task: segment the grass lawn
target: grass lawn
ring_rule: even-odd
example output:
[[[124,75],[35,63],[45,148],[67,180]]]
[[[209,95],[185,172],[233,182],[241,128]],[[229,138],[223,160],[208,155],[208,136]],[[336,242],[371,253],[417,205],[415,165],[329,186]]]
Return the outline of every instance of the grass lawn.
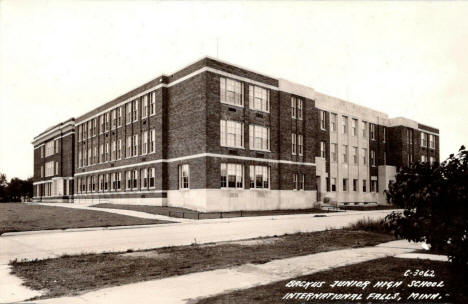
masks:
[[[21,203],[0,203],[0,234],[9,232],[56,229],[77,228],[111,226],[137,225],[171,223],[168,221],[164,221],[139,218],[105,212],[75,209],[60,207],[33,205]]]
[[[157,214],[174,217],[196,219],[205,219],[224,218],[241,217],[264,216],[296,214],[315,213],[326,213],[331,211],[319,209],[309,209],[287,210],[278,210],[256,211],[245,211],[223,212],[199,212],[192,210],[182,208],[170,207],[165,207],[142,205],[127,205],[103,203],[101,204],[92,205],[91,207],[103,208],[120,209],[139,211],[153,214]]]
[[[402,259],[390,257],[333,269],[293,279],[224,294],[202,299],[196,302],[198,304],[255,303],[346,303],[340,300],[328,300],[282,299],[287,293],[338,293],[342,294],[351,293],[362,294],[363,299],[360,303],[419,303],[423,304],[436,303],[468,303],[468,291],[466,277],[462,278],[449,263],[414,259]],[[340,281],[368,281],[372,282],[365,289],[353,287],[330,287],[335,280]],[[399,293],[400,301],[394,300],[384,301],[373,298],[365,299],[372,293],[387,293],[392,294]],[[444,287],[407,287],[413,280],[437,282],[443,281]],[[434,272],[435,277],[405,277],[404,273],[410,269],[414,274],[416,270],[424,271],[429,270]],[[407,299],[412,293],[427,294],[439,293],[442,298],[434,300],[424,300],[412,298]],[[321,287],[310,287],[306,289],[302,287],[292,287],[292,281],[325,282]],[[378,281],[403,281],[401,286],[388,289],[372,286]],[[347,303],[359,303],[358,301],[348,301]]]
[[[162,248],[151,250],[122,253],[91,254],[75,256],[66,256],[59,258],[26,262],[11,262],[12,273],[22,278],[26,285],[34,289],[48,289],[48,293],[43,297],[53,297],[74,294],[95,289],[191,273],[231,267],[249,263],[265,263],[274,259],[279,259],[353,247],[371,246],[395,239],[390,235],[363,231],[343,230],[331,230],[318,232],[286,235],[279,237],[213,244]]]

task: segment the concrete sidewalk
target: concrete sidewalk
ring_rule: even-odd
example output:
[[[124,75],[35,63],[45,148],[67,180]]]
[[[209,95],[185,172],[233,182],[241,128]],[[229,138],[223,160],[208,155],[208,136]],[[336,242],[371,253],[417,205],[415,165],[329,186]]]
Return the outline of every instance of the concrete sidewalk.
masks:
[[[206,297],[238,289],[243,289],[289,279],[347,265],[364,262],[375,259],[407,253],[420,249],[420,245],[403,241],[394,241],[373,247],[340,250],[276,260],[263,264],[246,264],[239,267],[202,272],[156,280],[103,289],[83,294],[79,296],[57,298],[35,301],[33,303],[44,303],[55,304],[68,303],[72,304],[93,303],[110,303],[114,304],[127,303],[153,304],[158,303],[187,303],[193,299]]]

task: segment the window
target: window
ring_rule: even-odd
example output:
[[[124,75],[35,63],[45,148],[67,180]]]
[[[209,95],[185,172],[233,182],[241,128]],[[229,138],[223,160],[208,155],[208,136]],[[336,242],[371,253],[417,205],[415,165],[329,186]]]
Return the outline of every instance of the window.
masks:
[[[55,162],[55,175],[59,175],[59,163],[57,162]]]
[[[41,177],[44,177],[45,175],[44,165],[43,167],[41,164],[41,171],[40,169],[41,173]]]
[[[435,136],[431,134],[429,136],[429,146],[431,149],[435,149]]]
[[[383,141],[385,144],[386,140],[386,127],[383,127]]]
[[[127,171],[127,185],[126,189],[129,189],[129,191],[132,187],[132,173],[131,171]]]
[[[148,115],[148,96],[146,95],[145,94],[142,98],[142,118],[146,118]]]
[[[85,147],[83,147],[84,151],[83,149],[83,155],[84,153],[83,158],[83,165],[86,166],[88,165],[88,160],[87,151]]]
[[[320,111],[320,126],[322,130],[326,130],[326,116],[325,111]]]
[[[111,159],[112,161],[116,160],[116,142],[114,139],[111,144]]]
[[[229,120],[220,120],[220,136],[221,146],[230,147],[243,148],[243,123]]]
[[[100,115],[100,134],[103,134],[104,132],[104,115]]]
[[[154,115],[155,113],[155,109],[156,93],[154,92],[153,91],[150,95],[150,115]]]
[[[227,78],[221,77],[220,80],[220,102],[238,106],[243,106],[243,86],[241,82]]]
[[[99,162],[98,148],[97,144],[94,148],[94,153],[93,158],[94,156],[93,163],[96,164]]]
[[[386,153],[384,150],[383,159],[383,164],[386,165],[387,164],[387,160]]]
[[[128,136],[127,137],[127,145],[126,154],[126,158],[131,157],[132,153],[131,154],[132,150],[132,136],[130,135]]]
[[[132,156],[137,156],[139,151],[138,150],[139,141],[138,138],[138,134],[134,134],[136,135],[133,135],[132,142]]]
[[[148,169],[146,168],[141,170],[141,188],[143,189],[147,189],[148,187]]]
[[[122,121],[122,107],[119,107],[117,110],[117,127],[121,127]]]
[[[346,164],[348,163],[348,145],[342,145],[342,158],[343,156],[342,162]]]
[[[421,146],[423,147],[427,147],[427,141],[426,134],[422,132],[420,133],[421,137]]]
[[[370,153],[370,158],[371,166],[375,167],[376,165],[375,151],[373,150],[371,150]]]
[[[269,189],[270,169],[268,166],[255,166],[251,165],[249,170],[250,176],[250,188],[253,189]]]
[[[269,112],[269,106],[270,96],[269,91],[263,88],[256,86],[249,85],[249,99],[250,109],[266,112]]]
[[[295,97],[291,97],[291,109],[292,117],[293,119],[298,118],[296,119],[302,120],[303,118],[303,100]]]
[[[82,125],[79,125],[78,128],[78,141],[80,142],[82,139]],[[42,155],[41,157],[43,157]]]
[[[109,161],[110,159],[110,155],[109,144],[107,141],[105,144],[105,161]]]
[[[55,140],[54,146],[55,150],[55,153],[59,153],[60,151],[60,139],[56,139],[58,140]]]
[[[189,189],[189,184],[190,174],[189,165],[187,164],[182,164],[184,165],[179,165],[179,189]]]
[[[153,130],[150,130],[150,134],[149,141],[150,141],[149,146],[149,153],[151,153],[155,152],[155,142],[156,136],[155,138],[156,132],[155,134],[155,129],[151,129]]]
[[[298,153],[301,157],[303,154],[303,135],[297,135],[298,152]]]
[[[121,159],[122,155],[121,151],[122,149],[122,139],[118,139],[117,143],[116,154],[116,159]]]
[[[97,128],[97,118],[95,118],[92,120],[93,124],[93,136],[96,136],[98,132],[96,131],[98,131]]]
[[[352,136],[357,136],[357,128],[358,120],[353,118],[352,121]]]
[[[295,155],[296,155],[297,151],[297,141],[296,143],[297,138],[295,133],[293,133],[291,134],[292,142],[292,154]]]
[[[412,146],[413,144],[413,131],[411,129],[407,129],[407,135],[408,145]]]
[[[337,114],[335,113],[330,113],[330,131],[332,132],[336,132],[337,130]]]
[[[354,165],[358,165],[358,147],[353,147],[353,163]]]
[[[92,192],[96,192],[96,176],[91,176],[91,190]]]
[[[82,152],[80,149],[78,152],[78,167],[82,167],[83,165],[82,156]]]
[[[46,162],[45,167],[45,177],[53,176],[54,174],[54,161],[48,161],[50,162]]]
[[[88,165],[91,165],[92,163],[92,158],[93,160],[92,155],[92,151],[91,147],[89,147],[87,155],[88,157]]]
[[[297,101],[296,97],[291,97],[291,116],[293,119],[297,118]]]
[[[132,173],[132,189],[134,189],[134,190],[138,188],[138,170],[133,170]]]
[[[129,101],[126,105],[126,122],[127,124],[131,123],[132,119],[132,103],[130,102]]]
[[[115,129],[117,125],[117,118],[116,109],[115,109],[111,111],[112,121],[112,129]]]
[[[363,192],[367,192],[367,180],[363,180],[362,182],[363,188],[362,187],[363,191]]]
[[[432,156],[430,156],[429,159],[431,165],[434,164],[435,160],[436,159]]]
[[[331,161],[333,162],[337,162],[337,144],[333,144],[329,145],[331,146]]]
[[[357,191],[358,185],[358,179],[353,179],[353,191]]]
[[[342,183],[342,187],[343,191],[348,191],[348,180],[347,178],[343,178]]]
[[[115,173],[114,174],[114,180],[115,184],[114,186],[114,190],[120,190],[121,188],[121,172],[117,172]]]
[[[243,187],[243,166],[240,164],[225,163],[221,163],[221,188],[238,188],[242,189]]]
[[[110,113],[108,112],[106,113],[105,114],[105,129],[107,132],[110,128]]]
[[[426,155],[421,155],[421,162],[424,162],[422,163],[427,162],[427,158]]]
[[[336,178],[332,178],[330,179],[331,185],[331,190],[332,192],[336,192]]]
[[[294,174],[293,177],[293,185],[295,190],[304,190],[305,175],[303,174]]]
[[[361,151],[362,163],[363,165],[367,165],[367,148],[362,148]]]
[[[370,187],[370,192],[377,192],[377,180],[371,180]]]
[[[155,186],[155,169],[153,168],[149,168],[148,171],[149,184],[149,188],[154,188]]]
[[[304,119],[303,118],[303,100],[298,98],[297,101],[297,118],[300,120]]]
[[[54,141],[50,141],[45,144],[45,157],[46,157],[50,156],[54,154]]]
[[[99,192],[103,191],[104,187],[104,179],[103,175],[99,175],[98,178],[98,191],[101,191]]]
[[[367,122],[363,121],[362,124],[362,134],[363,138],[367,138],[368,128],[367,130],[368,126],[367,128]]]
[[[348,117],[346,116],[342,116],[342,134],[347,134],[348,132]]]
[[[251,150],[256,150],[269,151],[270,147],[270,132],[268,127],[266,127],[255,125],[250,125],[249,130],[249,146]]]
[[[143,133],[142,140],[142,154],[144,155],[148,153],[148,131],[144,131]]]
[[[325,141],[321,141],[320,144],[320,157],[325,158],[326,158],[326,143]]]
[[[134,122],[138,120],[138,112],[139,100],[137,99],[132,102],[132,121]]]
[[[370,124],[370,136],[371,140],[375,140],[375,124],[370,123],[369,126]]]

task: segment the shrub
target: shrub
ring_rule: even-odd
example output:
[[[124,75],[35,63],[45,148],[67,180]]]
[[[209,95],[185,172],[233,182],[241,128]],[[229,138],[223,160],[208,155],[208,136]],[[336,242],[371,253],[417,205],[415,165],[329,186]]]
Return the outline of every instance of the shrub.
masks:
[[[446,252],[453,263],[467,267],[468,259],[468,157],[468,152],[463,145],[456,156],[451,154],[449,158],[441,164],[415,163],[408,168],[404,168],[397,174],[395,182],[390,185],[386,193],[388,202],[404,209],[403,213],[393,213],[387,216],[389,223],[394,230],[397,237],[401,237],[414,242],[424,241],[431,245],[434,250]]]

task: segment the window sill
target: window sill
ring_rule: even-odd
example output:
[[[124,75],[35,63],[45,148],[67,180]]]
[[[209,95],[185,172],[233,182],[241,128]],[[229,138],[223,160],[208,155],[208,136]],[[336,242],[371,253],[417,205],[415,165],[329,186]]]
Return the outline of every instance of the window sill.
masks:
[[[249,110],[250,110],[263,113],[267,114],[271,114],[270,113],[269,111],[266,111],[258,109],[253,108],[249,108]]]
[[[271,150],[266,150],[256,149],[252,149],[252,148],[249,150],[254,151],[263,152],[267,152],[271,153]]]
[[[219,145],[224,148],[225,148],[240,149],[245,150],[245,147],[231,146],[223,145]]]
[[[230,106],[234,106],[240,108],[244,108],[244,105],[233,104],[231,103],[220,101],[221,104],[229,105]]]

